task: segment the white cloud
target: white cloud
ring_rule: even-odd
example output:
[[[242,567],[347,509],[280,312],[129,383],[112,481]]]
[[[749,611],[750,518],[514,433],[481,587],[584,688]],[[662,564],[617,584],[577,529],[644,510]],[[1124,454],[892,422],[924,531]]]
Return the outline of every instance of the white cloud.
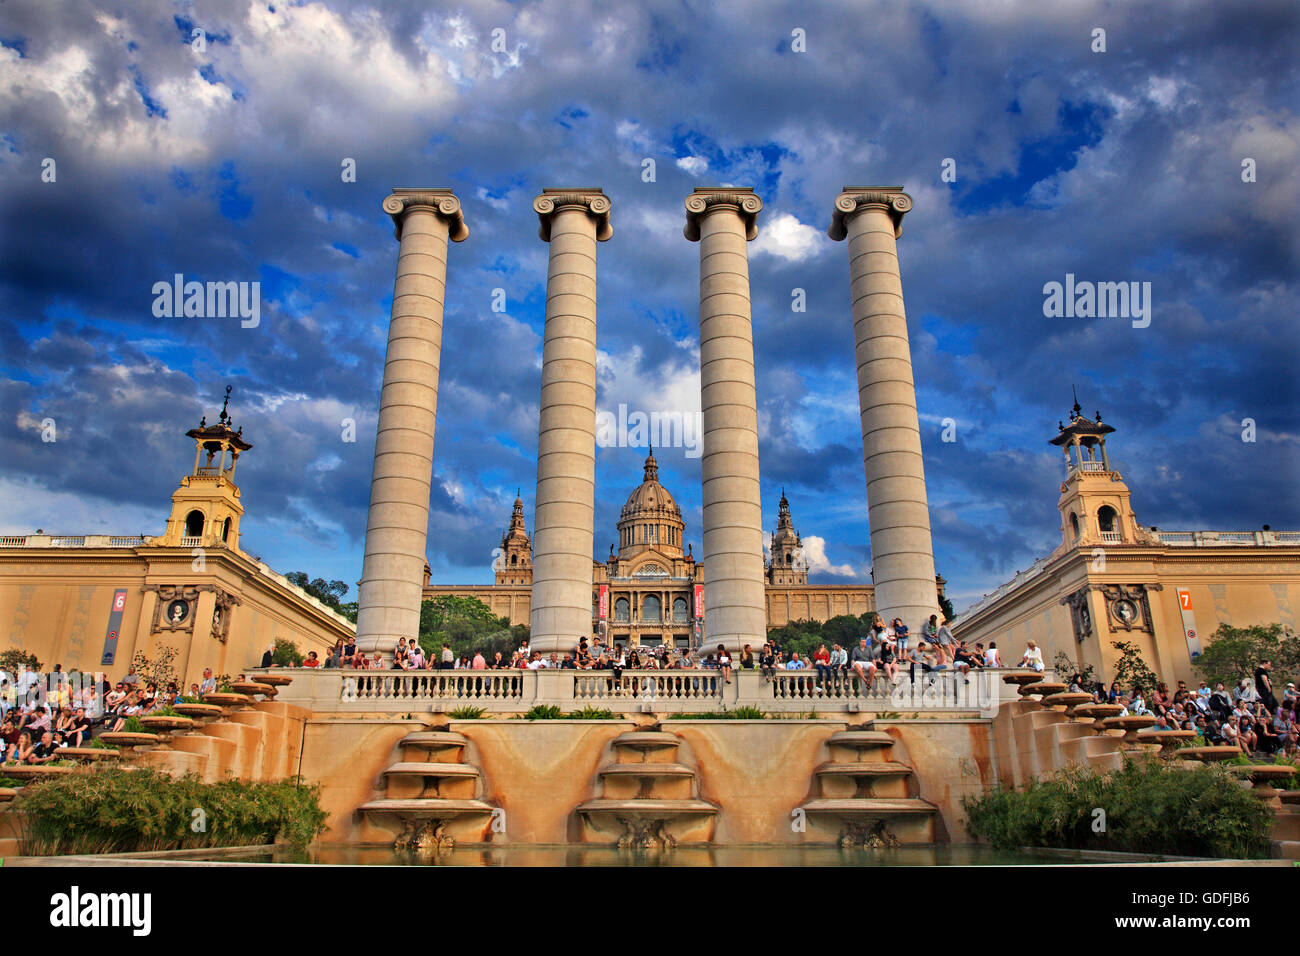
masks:
[[[676,161],[677,167],[694,177],[698,177],[708,170],[709,166],[707,161],[701,157],[694,156],[680,157]]]
[[[826,554],[826,542],[823,537],[814,535],[802,536],[803,552],[810,574],[820,573],[843,577],[857,577],[858,573],[848,563],[836,565],[832,564]]]
[[[791,262],[803,262],[817,255],[829,242],[822,231],[813,226],[803,223],[790,213],[779,213],[764,222],[760,221],[757,239],[753,243],[754,254],[764,253],[777,256]]]

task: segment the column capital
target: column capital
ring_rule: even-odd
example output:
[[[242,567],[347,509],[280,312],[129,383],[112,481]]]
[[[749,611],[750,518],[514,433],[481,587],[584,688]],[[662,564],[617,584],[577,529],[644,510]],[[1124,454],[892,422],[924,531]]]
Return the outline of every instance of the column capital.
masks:
[[[829,237],[837,242],[847,237],[847,219],[858,212],[870,207],[885,208],[893,220],[895,228],[895,238],[901,236],[902,217],[912,208],[912,198],[899,186],[869,186],[861,187],[845,186],[835,201],[832,219],[827,231]]]
[[[453,193],[451,188],[430,187],[426,188],[394,187],[391,194],[383,200],[382,207],[393,219],[395,226],[394,236],[400,241],[403,219],[408,212],[415,208],[430,208],[449,223],[449,239],[456,242],[463,241],[470,233],[464,220],[459,199]]]
[[[611,202],[601,188],[589,187],[568,188],[544,188],[542,194],[534,200],[533,207],[539,218],[539,237],[546,242],[550,242],[552,219],[555,213],[564,208],[581,208],[596,220],[596,240],[606,242],[612,235],[612,226],[610,220]]]
[[[751,187],[698,187],[685,201],[686,214],[685,237],[690,241],[700,241],[699,221],[711,211],[721,208],[731,209],[739,213],[745,224],[747,241],[757,238],[757,217],[764,205]]]

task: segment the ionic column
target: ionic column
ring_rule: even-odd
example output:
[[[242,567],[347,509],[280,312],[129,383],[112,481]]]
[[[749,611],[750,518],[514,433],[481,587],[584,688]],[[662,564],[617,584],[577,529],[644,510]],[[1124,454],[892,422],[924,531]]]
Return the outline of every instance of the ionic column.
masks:
[[[468,236],[459,201],[449,189],[397,189],[383,201],[383,210],[392,216],[400,243],[379,412],[362,576],[359,588],[357,634],[359,651],[389,656],[399,637],[413,638],[418,633],[432,472],[448,241],[462,241]]]
[[[540,238],[550,244],[543,353],[535,517],[533,537],[533,578],[529,646],[545,654],[572,651],[582,636],[590,636],[593,547],[596,391],[596,243],[611,238],[610,202],[600,189],[547,189],[533,202],[540,221]]]
[[[746,243],[757,236],[756,219],[763,202],[748,188],[699,188],[686,201],[686,239],[700,242],[700,351],[702,394],[702,521],[706,643],[711,649],[720,643],[735,653],[747,643],[760,647],[766,632],[756,401],[749,284]]]
[[[898,616],[916,636],[931,614],[938,613],[937,588],[913,375],[896,245],[903,216],[912,206],[911,198],[898,187],[846,187],[836,201],[828,235],[834,240],[849,239],[851,292],[876,610],[887,623]]]

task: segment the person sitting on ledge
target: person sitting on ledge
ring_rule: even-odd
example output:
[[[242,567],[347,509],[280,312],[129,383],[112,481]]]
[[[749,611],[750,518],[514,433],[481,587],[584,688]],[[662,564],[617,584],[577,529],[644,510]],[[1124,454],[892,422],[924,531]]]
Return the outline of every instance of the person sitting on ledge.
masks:
[[[877,667],[871,656],[866,637],[861,637],[857,647],[853,648],[850,654],[850,670],[860,678],[865,684],[865,689],[870,691],[873,685]]]
[[[879,667],[884,671],[886,680],[892,683],[896,683],[898,678],[897,649],[897,641],[896,632],[892,626],[883,633],[879,649]]]
[[[717,650],[717,665],[722,674],[725,683],[731,683],[731,659],[723,644],[719,644]]]
[[[39,742],[31,748],[24,762],[30,765],[40,765],[49,763],[56,759],[56,754],[58,747],[51,732],[47,729],[42,735]]]
[[[801,659],[798,652],[794,651],[791,655],[791,659],[785,665],[785,670],[803,670],[807,667],[806,662]]]
[[[1045,669],[1042,652],[1033,640],[1027,641],[1027,647],[1019,666],[1031,668],[1037,671],[1041,672]]]
[[[770,681],[774,679],[776,662],[775,655],[771,644],[766,642],[760,650],[759,659],[759,666],[760,672],[764,678]]]

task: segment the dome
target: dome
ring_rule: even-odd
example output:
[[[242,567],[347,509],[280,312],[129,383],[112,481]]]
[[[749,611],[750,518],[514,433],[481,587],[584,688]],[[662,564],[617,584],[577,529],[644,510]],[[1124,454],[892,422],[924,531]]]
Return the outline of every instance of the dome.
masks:
[[[632,491],[621,513],[621,518],[629,518],[641,513],[651,512],[662,516],[665,511],[674,518],[680,520],[681,512],[672,495],[657,479],[657,463],[652,450],[644,463],[644,482]]]

